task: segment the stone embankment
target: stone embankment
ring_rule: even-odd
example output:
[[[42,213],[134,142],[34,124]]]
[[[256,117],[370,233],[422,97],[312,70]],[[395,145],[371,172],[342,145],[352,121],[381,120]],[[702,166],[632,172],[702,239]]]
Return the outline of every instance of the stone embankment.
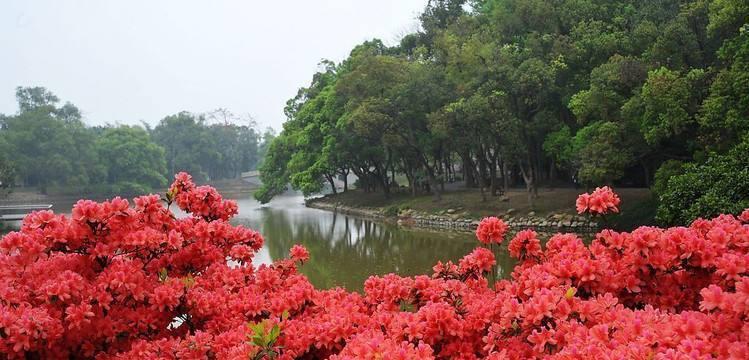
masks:
[[[327,201],[323,198],[314,198],[305,200],[305,206],[312,208],[330,211],[357,216],[356,217],[382,219],[387,217],[381,208],[372,208],[350,207],[337,202],[333,202]]]
[[[415,211],[410,209],[398,211],[398,214],[387,214],[384,208],[367,208],[351,207],[340,203],[327,201],[323,198],[307,200],[306,206],[314,208],[342,213],[366,218],[381,219],[397,221],[398,225],[434,229],[441,229],[457,231],[474,231],[478,225],[480,219],[472,218],[460,208],[444,210],[437,214],[428,214]],[[594,232],[600,229],[599,224],[581,216],[566,214],[551,214],[545,217],[538,216],[533,212],[523,215],[515,214],[511,208],[506,213],[496,215],[501,218],[512,228],[531,228],[541,232],[557,232],[561,231],[568,232],[585,233]]]

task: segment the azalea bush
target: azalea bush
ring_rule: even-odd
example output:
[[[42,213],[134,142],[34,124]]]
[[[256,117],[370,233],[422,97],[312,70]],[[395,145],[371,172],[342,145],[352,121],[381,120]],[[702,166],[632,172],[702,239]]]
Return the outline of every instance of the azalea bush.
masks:
[[[187,174],[181,173],[163,198],[153,195],[136,198],[132,203],[118,198],[102,203],[79,201],[69,217],[41,211],[27,216],[20,230],[0,239],[0,352],[2,358],[195,359],[467,359],[586,358],[619,359],[749,358],[749,212],[694,221],[689,227],[667,228],[643,227],[628,233],[602,230],[588,246],[575,234],[555,234],[543,246],[533,229],[520,231],[508,241],[508,252],[519,261],[510,278],[490,285],[487,275],[495,270],[496,259],[489,246],[502,243],[508,230],[500,218],[482,221],[476,234],[483,244],[458,262],[436,263],[432,274],[404,278],[393,274],[368,278],[362,294],[339,289],[317,290],[297,270],[311,255],[301,246],[293,246],[288,258],[256,267],[250,262],[264,240],[257,232],[227,222],[237,211],[236,203],[223,199],[213,188],[195,185]],[[602,204],[582,196],[588,212],[614,212],[619,203],[605,189]],[[189,214],[177,219],[171,211],[173,205]]]

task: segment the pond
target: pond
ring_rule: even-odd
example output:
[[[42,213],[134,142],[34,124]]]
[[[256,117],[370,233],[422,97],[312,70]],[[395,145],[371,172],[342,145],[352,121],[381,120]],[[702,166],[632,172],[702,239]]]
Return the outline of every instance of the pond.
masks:
[[[437,261],[458,260],[479,245],[472,233],[442,232],[413,229],[386,222],[375,221],[322,210],[306,208],[302,196],[282,196],[274,199],[271,203],[264,206],[252,199],[238,199],[239,214],[232,222],[253,228],[263,234],[266,243],[255,259],[256,264],[269,263],[273,260],[287,256],[289,249],[295,244],[302,244],[309,250],[311,258],[300,269],[317,288],[326,288],[341,286],[351,290],[361,290],[364,282],[370,275],[393,273],[404,275],[431,274],[432,268]],[[505,244],[499,255],[499,277],[508,277],[515,262],[508,256]]]

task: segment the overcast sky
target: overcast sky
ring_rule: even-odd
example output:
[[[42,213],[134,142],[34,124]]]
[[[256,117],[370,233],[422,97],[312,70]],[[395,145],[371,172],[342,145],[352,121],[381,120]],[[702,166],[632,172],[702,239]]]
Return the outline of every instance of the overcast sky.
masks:
[[[138,124],[141,120],[154,124],[167,115],[181,111],[204,112],[220,107],[227,108],[236,113],[251,114],[261,126],[271,125],[278,131],[284,119],[283,108],[286,100],[294,96],[298,88],[308,84],[321,58],[342,61],[357,43],[376,37],[390,44],[417,27],[416,18],[428,0],[238,0],[234,1],[94,0],[85,1],[37,0],[1,0],[0,5],[0,113],[10,114],[18,111],[14,96],[15,86],[45,86],[64,101],[70,101],[81,109],[88,124]]]

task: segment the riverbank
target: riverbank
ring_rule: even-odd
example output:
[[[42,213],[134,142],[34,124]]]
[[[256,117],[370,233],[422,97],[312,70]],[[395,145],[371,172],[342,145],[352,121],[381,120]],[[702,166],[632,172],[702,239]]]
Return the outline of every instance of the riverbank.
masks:
[[[310,199],[305,202],[308,207],[349,214],[361,217],[396,221],[403,226],[470,231],[475,229],[480,219],[487,216],[499,216],[512,227],[519,228],[528,227],[543,231],[595,232],[603,226],[627,231],[636,225],[653,224],[655,205],[649,189],[633,188],[622,188],[617,190],[622,198],[622,210],[621,214],[608,218],[605,224],[576,214],[574,210],[575,198],[584,191],[580,189],[541,189],[533,207],[528,204],[526,192],[521,190],[510,190],[502,197],[491,197],[483,202],[479,190],[457,190],[443,194],[441,201],[435,201],[431,195],[425,195],[413,197],[408,194],[395,194],[388,199],[384,198],[381,193],[366,193],[357,190]]]

